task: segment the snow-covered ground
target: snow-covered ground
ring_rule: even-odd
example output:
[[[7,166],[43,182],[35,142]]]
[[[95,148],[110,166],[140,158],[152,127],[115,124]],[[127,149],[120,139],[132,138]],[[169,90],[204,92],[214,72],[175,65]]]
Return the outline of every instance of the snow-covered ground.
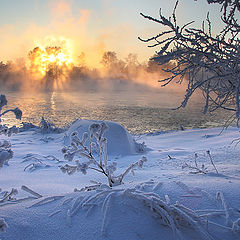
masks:
[[[86,176],[78,172],[70,176],[61,172],[59,166],[66,164],[61,151],[64,144],[68,143],[69,131],[57,134],[43,134],[33,129],[21,132],[9,138],[15,155],[9,162],[9,166],[4,166],[0,171],[0,186],[2,190],[0,197],[0,216],[8,226],[5,232],[0,232],[0,240],[6,240],[15,239],[19,240],[52,239],[70,240],[83,239],[132,239],[187,239],[240,239],[240,151],[237,140],[240,136],[239,129],[232,127],[222,132],[220,128],[208,129],[199,129],[153,133],[134,137],[138,143],[145,142],[147,147],[144,153],[134,152],[135,141],[123,128],[118,126],[108,129],[107,138],[112,142],[108,144],[108,162],[117,162],[117,172],[121,174],[130,164],[139,160],[142,156],[146,156],[148,160],[141,168],[135,171],[135,177],[130,174],[124,179],[124,184],[111,188],[107,187],[107,178],[102,174],[89,168]],[[10,191],[14,187],[19,191],[13,200],[3,201],[4,191]],[[103,183],[99,188],[89,191],[75,191],[94,184],[90,180]],[[78,124],[80,134],[87,129],[87,120],[81,125],[81,120]],[[35,196],[20,187],[26,186],[39,194]],[[72,130],[76,130],[76,126],[72,126]],[[0,139],[8,139],[2,135]],[[200,174],[198,170],[205,172]]]

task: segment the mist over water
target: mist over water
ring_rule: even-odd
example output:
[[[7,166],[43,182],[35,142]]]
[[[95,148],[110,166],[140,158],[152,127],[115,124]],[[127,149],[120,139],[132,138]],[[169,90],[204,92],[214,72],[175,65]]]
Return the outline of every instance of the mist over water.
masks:
[[[169,76],[166,72],[151,59],[147,62],[139,63],[136,55],[130,53],[126,59],[119,59],[115,52],[108,51],[103,53],[99,67],[92,68],[84,63],[84,53],[79,64],[71,62],[68,66],[67,57],[60,47],[53,47],[41,48],[35,47],[29,54],[31,64],[27,67],[26,62],[5,63],[0,62],[0,94],[6,94],[8,101],[8,107],[19,107],[23,112],[22,122],[29,122],[38,125],[42,117],[60,127],[70,125],[75,119],[89,119],[114,121],[121,124],[133,134],[179,129],[181,125],[185,128],[195,128],[223,126],[229,113],[219,111],[211,115],[202,115],[203,102],[200,93],[195,94],[191,99],[186,109],[172,110],[180,105],[184,97],[187,81],[183,80],[181,85],[174,82],[162,88],[158,81]],[[4,116],[3,123],[10,125],[19,125],[11,114]],[[166,69],[173,67],[172,63],[167,63],[162,67]]]
[[[166,90],[162,89],[148,90],[139,89],[135,90],[131,89],[123,89],[116,91],[90,91],[86,92],[80,91],[58,91],[37,93],[5,92],[8,99],[8,107],[14,107],[18,106],[23,112],[22,122],[30,122],[34,124],[39,124],[42,116],[46,119],[61,127],[71,124],[76,119],[89,119],[114,121],[120,123],[132,133],[136,134],[143,133],[179,129],[181,124],[185,128],[197,128],[223,126],[228,117],[226,112],[220,111],[211,116],[202,114],[202,105],[199,99],[199,95],[194,97],[186,109],[171,110],[179,105],[183,98],[183,92],[178,92],[170,89]],[[18,123],[11,114],[3,117],[3,122],[10,125]]]

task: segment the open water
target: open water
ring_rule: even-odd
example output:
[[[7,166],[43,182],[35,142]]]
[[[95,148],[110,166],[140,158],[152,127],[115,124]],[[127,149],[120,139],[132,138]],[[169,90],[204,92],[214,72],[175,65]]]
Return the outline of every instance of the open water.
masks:
[[[155,91],[135,91],[95,92],[54,92],[42,93],[2,92],[7,95],[8,103],[8,107],[19,107],[23,112],[23,116],[22,121],[26,122],[30,122],[34,124],[39,124],[42,116],[46,119],[61,127],[71,124],[76,119],[90,119],[114,121],[120,123],[132,133],[137,134],[150,132],[172,130],[179,129],[181,125],[185,128],[199,128],[223,126],[229,116],[229,112],[219,111],[211,115],[202,115],[203,104],[199,95],[194,97],[186,109],[172,110],[173,108],[177,107],[184,97],[184,92],[164,91]],[[15,120],[13,114],[9,114],[3,118],[3,123],[10,125],[21,123]]]

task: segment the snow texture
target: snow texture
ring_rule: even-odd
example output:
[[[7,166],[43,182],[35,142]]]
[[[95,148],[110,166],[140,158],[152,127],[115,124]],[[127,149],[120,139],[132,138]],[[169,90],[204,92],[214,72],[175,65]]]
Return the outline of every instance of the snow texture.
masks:
[[[89,171],[87,175],[75,174],[70,176],[62,174],[58,167],[65,163],[61,150],[70,132],[57,134],[53,133],[45,134],[51,141],[42,141],[43,134],[30,129],[9,137],[3,135],[1,143],[8,138],[11,142],[11,147],[15,154],[8,166],[1,167],[0,216],[0,239],[39,240],[61,239],[65,240],[80,239],[104,239],[113,240],[128,239],[134,240],[145,239],[149,240],[156,239],[179,239],[186,240],[215,239],[234,240],[240,238],[240,173],[239,169],[240,151],[233,140],[239,137],[239,130],[235,128],[229,128],[220,134],[221,129],[198,129],[164,133],[149,134],[138,136],[139,140],[144,142],[152,150],[144,153],[148,160],[143,166],[140,160],[137,164],[142,166],[134,177],[127,175],[123,185],[109,187],[106,177],[94,171]],[[128,147],[118,149],[118,156],[112,154],[108,158],[108,165],[119,174],[142,157],[141,153],[128,155],[124,152]],[[206,173],[193,173],[193,169],[181,168],[186,164],[200,168],[204,164]],[[120,136],[122,129],[115,130],[115,136]],[[90,121],[84,120],[87,129]],[[51,167],[37,167],[37,163],[41,166],[49,165]],[[115,138],[110,134],[113,144]],[[73,124],[73,131],[78,130]],[[30,169],[35,163],[35,169]],[[117,161],[117,168],[113,163]],[[82,140],[86,139],[85,133]],[[82,132],[88,132],[83,128]]]

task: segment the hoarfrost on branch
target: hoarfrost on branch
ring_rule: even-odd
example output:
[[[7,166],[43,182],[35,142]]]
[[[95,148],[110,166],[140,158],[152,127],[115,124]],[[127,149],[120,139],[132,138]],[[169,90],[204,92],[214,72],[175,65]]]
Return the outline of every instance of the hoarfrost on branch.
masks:
[[[184,99],[178,108],[185,107],[193,94],[197,89],[201,90],[205,98],[205,104],[203,112],[212,112],[219,108],[235,112],[235,115],[238,121],[240,114],[240,105],[239,101],[240,85],[240,41],[239,37],[240,29],[239,19],[240,9],[240,4],[238,0],[208,0],[208,4],[219,4],[221,7],[221,20],[223,27],[219,33],[213,35],[212,25],[209,13],[207,14],[206,19],[203,23],[201,28],[196,28],[192,27],[193,21],[187,23],[182,26],[177,23],[176,11],[179,1],[177,1],[171,17],[165,17],[160,10],[158,19],[146,15],[141,13],[144,18],[159,24],[166,28],[160,33],[147,39],[139,38],[140,40],[149,44],[148,47],[160,47],[160,50],[156,53],[152,59],[160,65],[171,62],[176,65],[170,69],[164,69],[165,72],[170,73],[169,77],[159,81],[164,86],[175,80],[180,84],[185,78],[188,82]]]
[[[113,175],[117,168],[117,162],[108,163],[107,154],[107,139],[103,136],[108,127],[106,123],[102,122],[101,124],[95,123],[91,124],[89,128],[90,136],[86,132],[83,134],[82,139],[79,138],[77,132],[73,132],[71,135],[71,141],[70,146],[66,147],[66,145],[62,150],[64,155],[64,159],[69,161],[73,161],[74,157],[78,155],[88,160],[89,161],[84,162],[80,162],[80,160],[75,160],[75,165],[71,165],[67,164],[60,167],[61,171],[70,175],[76,172],[80,172],[86,174],[88,169],[94,170],[103,174],[107,177],[109,186],[120,185],[126,175],[130,172],[134,175],[134,169],[137,167],[142,168],[143,164],[147,161],[147,157],[143,157],[138,161],[130,165],[122,174],[118,175]],[[99,158],[98,161],[93,154],[93,150],[97,150]],[[88,148],[85,144],[89,137],[90,143]],[[95,139],[96,142],[92,141]]]

